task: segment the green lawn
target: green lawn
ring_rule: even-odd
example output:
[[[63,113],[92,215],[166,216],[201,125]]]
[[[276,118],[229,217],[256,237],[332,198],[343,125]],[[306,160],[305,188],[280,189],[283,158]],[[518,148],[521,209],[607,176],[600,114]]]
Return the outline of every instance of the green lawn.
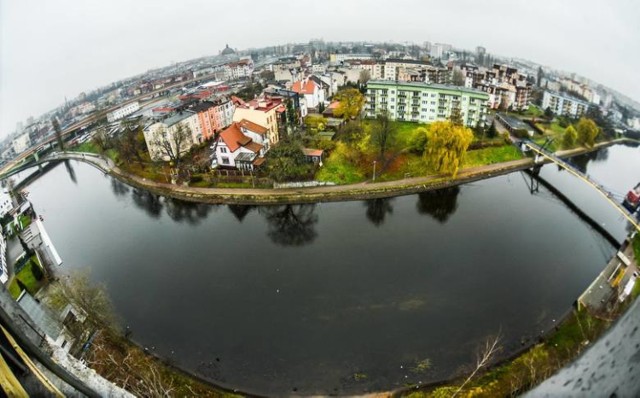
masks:
[[[21,291],[16,279],[20,280],[30,294],[33,295],[38,292],[43,285],[44,284],[42,280],[38,281],[34,274],[33,267],[38,267],[44,273],[35,255],[34,254],[28,262],[9,283],[9,287],[8,289],[11,295],[15,299],[17,299]]]
[[[31,217],[25,214],[22,214],[19,218],[19,219],[22,229],[23,230],[28,227],[31,223],[32,221]]]
[[[524,158],[519,149],[511,145],[506,145],[499,147],[492,147],[469,151],[468,151],[464,160],[462,168],[473,167],[487,165],[521,159]]]
[[[93,141],[90,140],[85,142],[71,148],[70,149],[71,151],[78,152],[94,153],[98,154],[101,152],[99,148]]]
[[[331,182],[338,184],[349,184],[361,182],[366,180],[364,173],[355,166],[344,160],[330,155],[325,161],[323,166],[316,175],[316,180],[320,181]]]

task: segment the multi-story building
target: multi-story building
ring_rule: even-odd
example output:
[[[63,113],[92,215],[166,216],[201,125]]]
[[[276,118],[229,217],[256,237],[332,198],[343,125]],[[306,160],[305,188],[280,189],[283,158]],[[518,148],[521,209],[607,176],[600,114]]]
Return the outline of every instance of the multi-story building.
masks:
[[[264,126],[267,130],[268,138],[271,145],[276,145],[279,141],[278,114],[286,111],[285,107],[281,99],[269,98],[260,98],[245,102],[236,97],[232,97],[235,107],[233,118],[233,122],[239,122],[245,119],[260,126]]]
[[[13,150],[15,154],[19,154],[23,152],[27,149],[28,149],[31,144],[31,141],[29,132],[28,131],[18,136],[14,139],[13,138],[12,144]]]
[[[337,54],[333,53],[329,55],[329,60],[331,64],[338,64],[346,61],[353,60],[369,60],[374,57],[370,54]]]
[[[460,70],[465,78],[465,87],[477,89],[489,93],[489,107],[493,109],[503,108],[506,109],[510,107],[516,110],[523,110],[528,108],[532,86],[527,80],[527,75],[518,72],[518,69],[504,65],[494,64],[492,68],[479,67],[472,64],[461,64]]]
[[[317,82],[314,79],[306,78],[299,81],[294,82],[291,90],[299,94],[305,98],[307,108],[317,109],[320,103],[324,103],[325,97],[325,92]]]
[[[119,108],[107,114],[107,119],[109,123],[119,120],[133,113],[138,111],[140,109],[139,102],[135,100],[135,102],[130,103]]]
[[[373,117],[386,111],[391,119],[427,123],[446,120],[450,117],[453,109],[458,109],[465,125],[472,127],[479,125],[484,125],[487,106],[489,95],[478,90],[459,87],[418,82],[398,82],[378,80],[368,82],[366,97],[365,113],[367,117]]]
[[[252,59],[244,59],[239,61],[230,63],[225,66],[225,75],[226,80],[235,80],[243,78],[247,78],[251,77],[254,69],[254,65]]]
[[[205,101],[195,104],[189,109],[197,114],[200,131],[204,140],[210,140],[215,134],[228,126],[232,123],[233,113],[234,107],[232,102],[226,98],[224,99],[216,99],[213,101]]]
[[[181,111],[166,119],[152,124],[146,127],[143,131],[145,139],[151,160],[156,161],[160,160],[167,161],[171,160],[170,157],[162,147],[168,143],[172,149],[172,153],[178,153],[182,154],[188,152],[193,146],[202,142],[203,138],[198,117],[196,113],[189,110]],[[186,139],[176,140],[174,137],[178,130],[180,125],[191,133],[191,139]],[[176,141],[180,141],[180,148],[177,148]]]
[[[589,107],[589,103],[585,101],[574,98],[564,94],[547,91],[543,93],[542,108],[545,109],[550,108],[556,115],[564,115],[577,118],[586,113]]]

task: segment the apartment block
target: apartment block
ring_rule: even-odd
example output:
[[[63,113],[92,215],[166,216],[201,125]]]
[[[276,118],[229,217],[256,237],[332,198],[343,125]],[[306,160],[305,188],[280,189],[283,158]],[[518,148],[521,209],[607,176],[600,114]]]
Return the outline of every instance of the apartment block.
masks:
[[[383,112],[387,112],[391,119],[396,120],[429,123],[446,120],[450,118],[453,109],[459,109],[465,125],[472,127],[479,125],[484,126],[489,95],[478,90],[460,87],[436,84],[429,84],[421,82],[401,82],[377,80],[368,82],[366,95],[365,116],[374,117]]]

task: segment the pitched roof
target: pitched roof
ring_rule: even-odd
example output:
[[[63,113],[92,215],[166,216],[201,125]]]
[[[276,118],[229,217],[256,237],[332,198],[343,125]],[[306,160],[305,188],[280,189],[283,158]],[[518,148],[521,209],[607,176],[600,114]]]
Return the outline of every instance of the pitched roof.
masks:
[[[264,146],[255,142],[252,141],[243,147],[255,153],[258,153],[263,147]]]
[[[238,124],[242,127],[250,131],[258,134],[263,135],[268,131],[267,128],[264,127],[258,124],[252,122],[246,119],[242,119]]]
[[[239,147],[244,146],[252,142],[251,138],[244,135],[241,131],[238,123],[232,123],[229,127],[220,133],[220,137],[229,149],[232,152],[236,151]]]
[[[294,82],[292,87],[292,91],[294,91],[300,94],[313,94],[316,86],[317,86],[317,83],[310,79],[306,79],[308,80],[303,80]]]

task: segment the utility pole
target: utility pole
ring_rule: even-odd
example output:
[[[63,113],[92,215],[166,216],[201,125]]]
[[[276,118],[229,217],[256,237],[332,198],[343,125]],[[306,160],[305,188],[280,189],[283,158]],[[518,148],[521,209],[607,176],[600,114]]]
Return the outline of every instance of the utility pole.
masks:
[[[376,176],[376,165],[377,161],[374,160],[373,163],[373,182],[375,182]]]

